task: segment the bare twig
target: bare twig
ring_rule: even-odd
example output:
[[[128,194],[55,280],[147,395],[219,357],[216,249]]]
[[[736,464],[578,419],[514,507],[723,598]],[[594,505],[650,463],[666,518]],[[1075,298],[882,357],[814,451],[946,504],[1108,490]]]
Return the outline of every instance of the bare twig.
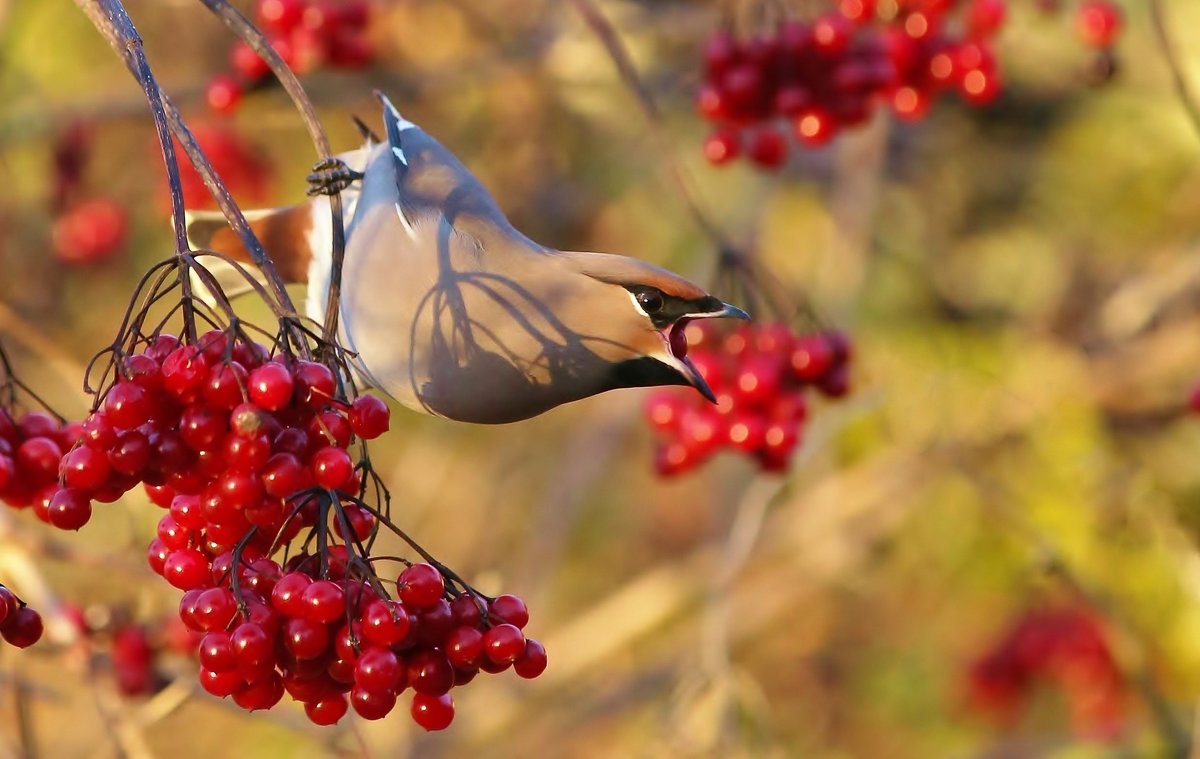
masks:
[[[692,179],[673,151],[673,144],[666,130],[662,113],[653,96],[640,75],[627,49],[612,24],[596,6],[592,0],[571,0],[574,6],[590,29],[598,38],[616,67],[623,82],[633,93],[650,126],[658,146],[667,159],[674,182],[687,209],[699,228],[714,244],[723,256],[737,254],[738,248],[714,220],[700,202],[693,187]]]
[[[109,42],[144,88],[151,87],[153,94],[147,93],[153,111],[159,103],[171,131],[201,176],[210,192],[254,262],[262,270],[274,299],[269,305],[278,313],[296,315],[296,310],[276,269],[222,180],[216,173],[194,136],[168,97],[153,79],[140,39],[119,0],[75,0],[76,4]],[[172,156],[173,152],[163,147],[164,157]],[[179,169],[168,163],[168,174]],[[181,216],[177,224],[183,223]]]
[[[264,34],[247,18],[225,0],[199,0],[216,15],[266,62],[292,100],[300,114],[318,154],[318,160],[332,159],[332,147],[310,99],[295,75],[274,49]],[[343,263],[345,251],[345,234],[342,201],[339,193],[329,196],[331,212],[332,245],[330,282],[323,331],[323,346],[332,346],[336,339]],[[327,352],[325,358],[332,358]]]

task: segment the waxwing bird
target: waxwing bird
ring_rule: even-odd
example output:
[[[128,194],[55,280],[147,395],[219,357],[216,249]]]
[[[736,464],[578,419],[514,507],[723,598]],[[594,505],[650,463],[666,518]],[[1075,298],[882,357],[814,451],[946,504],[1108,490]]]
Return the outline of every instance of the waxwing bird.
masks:
[[[406,118],[381,94],[386,136],[340,156],[357,180],[345,190],[346,248],[340,304],[340,341],[355,354],[354,368],[363,380],[412,409],[465,422],[504,423],[529,418],[562,404],[616,388],[689,384],[712,400],[714,395],[687,356],[682,327],[690,319],[748,316],[690,281],[660,267],[623,255],[553,250],[532,241],[514,228],[490,194],[446,148]],[[323,321],[330,273],[331,237],[328,198],[317,197],[301,205],[247,214],[285,280],[307,283],[307,315]],[[223,221],[206,214],[191,214],[187,231],[195,249],[213,249],[243,261],[247,255]],[[224,284],[239,289],[220,267],[207,264]]]

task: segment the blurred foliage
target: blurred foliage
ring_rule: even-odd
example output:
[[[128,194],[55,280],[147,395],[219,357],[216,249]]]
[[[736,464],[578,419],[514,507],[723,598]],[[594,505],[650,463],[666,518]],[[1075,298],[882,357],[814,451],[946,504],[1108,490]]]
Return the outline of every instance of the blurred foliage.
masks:
[[[533,634],[546,642],[551,667],[538,682],[499,677],[463,692],[451,730],[424,736],[404,716],[320,730],[291,705],[248,717],[199,692],[160,714],[137,702],[124,707],[155,756],[720,756],[724,757],[1165,756],[1175,735],[1189,736],[1200,683],[1200,422],[1184,413],[1189,386],[1200,374],[1200,213],[1200,141],[1176,100],[1142,3],[1127,3],[1129,32],[1120,44],[1121,75],[1102,89],[1081,84],[1085,55],[1073,41],[1068,18],[1047,18],[1016,1],[1000,44],[1009,88],[997,106],[972,113],[946,102],[918,126],[877,121],[769,177],[742,165],[713,170],[700,161],[701,125],[690,110],[702,40],[716,22],[712,3],[603,3],[667,110],[669,134],[719,221],[857,342],[855,393],[848,403],[820,408],[793,472],[784,480],[759,480],[742,461],[723,460],[679,481],[654,480],[636,392],[608,394],[515,426],[477,429],[397,411],[391,436],[376,447],[404,527],[485,591],[506,588],[530,599]],[[520,229],[550,246],[625,252],[704,277],[715,253],[678,200],[635,102],[569,4],[523,0],[388,0],[372,27],[381,61],[359,75],[317,74],[305,80],[336,146],[354,146],[351,112],[375,121],[371,88],[382,88],[476,171]],[[66,413],[82,413],[81,366],[112,338],[136,276],[171,250],[161,170],[142,93],[68,0],[0,0],[0,331],[25,373]],[[1016,725],[997,727],[964,706],[963,680],[970,664],[1028,607],[1084,599],[1106,619],[1119,666],[1133,684],[1123,729],[1107,744],[1076,737],[1061,698],[1047,690]],[[71,559],[44,557],[41,567],[63,597],[77,604],[125,604],[146,618],[172,614],[171,594],[145,570],[140,555],[159,515],[139,497],[100,510],[83,534],[66,536]],[[67,268],[49,255],[48,166],[52,136],[75,118],[94,123],[96,149],[86,181],[135,211],[127,253],[103,268]],[[49,648],[1,652],[0,734],[16,738],[12,676],[30,683],[33,733],[45,757],[115,754],[91,685]],[[187,114],[206,120],[200,94],[210,74],[224,67],[230,38],[198,3],[129,1],[159,77]],[[273,201],[298,202],[314,153],[280,91],[251,94],[232,121],[276,164]],[[1171,1],[1172,30],[1188,71],[1200,74],[1200,7]],[[27,514],[16,514],[5,541],[43,533]]]

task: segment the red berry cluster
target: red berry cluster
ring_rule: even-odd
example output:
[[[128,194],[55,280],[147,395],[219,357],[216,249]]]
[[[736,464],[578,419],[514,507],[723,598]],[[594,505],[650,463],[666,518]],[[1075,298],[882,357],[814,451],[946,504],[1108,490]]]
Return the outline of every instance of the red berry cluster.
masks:
[[[409,566],[397,579],[398,601],[388,599],[363,546],[379,526],[379,513],[358,498],[365,475],[348,452],[356,439],[371,440],[386,432],[390,424],[388,407],[372,395],[341,403],[335,373],[325,365],[280,354],[270,357],[265,347],[213,330],[191,344],[160,334],[120,362],[119,377],[83,424],[81,441],[62,461],[62,485],[48,501],[52,520],[62,510],[86,519],[92,500],[112,500],[142,482],[154,503],[167,510],[147,551],[150,567],[183,593],[179,617],[190,630],[205,634],[199,645],[200,683],[211,694],[231,698],[246,710],[271,708],[286,692],[305,704],[310,719],[319,725],[336,723],[351,704],[361,716],[377,720],[392,710],[398,693],[413,687],[413,719],[428,729],[442,729],[454,716],[449,687],[469,681],[479,669],[495,673],[512,665],[521,676],[534,677],[546,666],[544,650],[520,631],[529,618],[523,602],[510,595],[492,601],[446,584],[440,572],[428,563]],[[280,564],[269,557],[307,528],[306,550]]]
[[[43,631],[42,619],[37,612],[22,601],[7,587],[0,585],[0,634],[7,643],[18,648],[25,648],[31,646],[41,638]]]
[[[272,47],[288,66],[299,73],[308,73],[321,66],[344,69],[357,69],[368,65],[374,60],[374,50],[365,32],[370,16],[369,2],[361,0],[257,0],[254,20],[267,34]],[[233,73],[216,75],[206,89],[206,101],[211,109],[222,113],[229,113],[236,109],[246,91],[269,81],[271,73],[266,62],[245,43],[238,41],[231,51]]]
[[[10,506],[19,509],[31,507],[40,519],[66,529],[78,529],[90,515],[90,506],[84,516],[68,512],[54,515],[48,506],[58,489],[58,480],[64,453],[71,450],[82,434],[82,426],[77,423],[63,423],[45,412],[26,412],[15,418],[6,410],[0,408],[0,499]]]
[[[347,572],[347,564],[334,560],[322,577],[319,557],[303,553],[281,565],[264,557],[254,558],[234,575],[228,562],[213,567],[213,578],[183,594],[179,616],[191,629],[206,633],[199,646],[200,682],[212,695],[230,696],[246,710],[269,708],[286,693],[304,704],[309,720],[320,725],[336,724],[351,706],[362,718],[374,720],[388,715],[395,707],[398,695],[410,687],[414,693],[410,709],[413,720],[428,731],[446,728],[455,714],[450,689],[470,682],[480,670],[494,674],[512,667],[521,677],[537,677],[547,666],[544,648],[521,632],[529,617],[525,604],[515,596],[503,595],[489,601],[466,592],[452,595],[439,570],[427,563],[409,565],[397,578],[397,600],[392,600],[377,586]]]
[[[768,169],[784,165],[792,142],[808,147],[823,146],[841,131],[866,123],[879,102],[887,102],[900,119],[919,120],[941,93],[955,90],[969,106],[985,106],[996,100],[1002,90],[1002,79],[991,41],[1005,24],[1007,0],[903,0],[887,6],[887,18],[876,12],[884,8],[874,0],[837,0],[835,8],[809,23],[793,19],[785,20],[769,33],[741,40],[725,29],[709,37],[704,49],[705,79],[698,93],[698,111],[718,127],[704,142],[704,153],[712,164],[723,164],[741,155]],[[1088,44],[1107,49],[1120,27],[1120,14],[1108,0],[1086,0],[1079,7],[1079,31]]]
[[[661,437],[654,464],[661,475],[675,475],[697,467],[718,450],[728,447],[754,457],[763,471],[785,471],[798,444],[808,412],[807,389],[814,388],[827,398],[840,398],[848,392],[851,344],[841,332],[794,333],[786,324],[742,325],[730,331],[709,322],[691,322],[685,329],[689,358],[718,398],[714,406],[693,391],[661,390],[648,397],[645,416]]]
[[[53,147],[51,212],[56,216],[51,231],[51,247],[59,261],[72,265],[94,263],[109,259],[123,248],[128,234],[128,220],[125,208],[114,200],[106,196],[89,196],[85,191],[84,175],[90,152],[90,136],[88,127],[76,121],[61,134]]]
[[[974,708],[1002,723],[1011,723],[1018,718],[1039,684],[1052,684],[1061,689],[1071,713],[1074,727],[1080,734],[1108,738],[1119,730],[1124,713],[1127,684],[1115,661],[1099,620],[1085,608],[1031,610],[1022,615],[987,652],[972,664],[967,674],[967,695]]]

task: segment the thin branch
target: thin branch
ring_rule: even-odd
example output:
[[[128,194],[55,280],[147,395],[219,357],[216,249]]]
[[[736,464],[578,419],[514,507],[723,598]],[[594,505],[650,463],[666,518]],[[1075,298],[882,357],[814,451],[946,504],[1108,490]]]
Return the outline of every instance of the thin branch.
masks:
[[[711,239],[722,255],[737,255],[738,248],[704,208],[695,193],[690,176],[673,151],[673,144],[667,132],[662,112],[638,71],[626,47],[611,23],[596,6],[592,0],[570,0],[590,29],[597,37],[612,60],[623,82],[633,93],[650,126],[655,139],[668,161],[673,180],[687,209],[702,232]]]
[[[311,100],[295,75],[275,50],[266,37],[249,19],[225,0],[199,0],[221,20],[267,63],[297,108],[318,154],[319,161],[333,158],[331,146]],[[331,272],[322,340],[325,345],[332,345],[336,338],[343,264],[345,251],[345,232],[341,194],[332,194],[330,198],[332,239]]]
[[[1158,39],[1160,50],[1169,68],[1177,95],[1196,131],[1200,135],[1200,103],[1187,78],[1175,47],[1170,37],[1162,0],[1149,0],[1150,13],[1155,33]]]
[[[142,83],[148,76],[155,95],[149,95],[153,109],[155,101],[160,102],[171,131],[201,176],[210,192],[254,262],[262,270],[275,301],[269,304],[274,310],[294,314],[296,310],[276,269],[222,180],[217,174],[190,130],[171,101],[154,80],[136,31],[125,12],[120,0],[73,0],[121,57],[130,71]]]

